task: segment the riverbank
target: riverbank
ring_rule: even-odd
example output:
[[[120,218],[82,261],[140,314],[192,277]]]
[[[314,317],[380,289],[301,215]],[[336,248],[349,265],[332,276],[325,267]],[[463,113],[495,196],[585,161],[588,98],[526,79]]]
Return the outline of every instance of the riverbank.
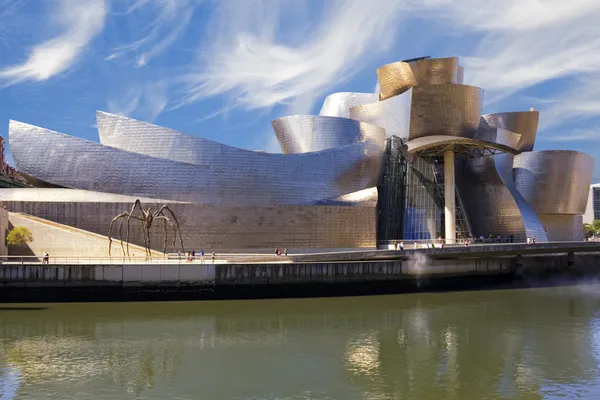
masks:
[[[515,287],[566,284],[600,277],[600,252],[592,245],[545,246],[537,248],[530,246],[514,246],[491,249],[467,248],[430,249],[410,252],[374,251],[360,253],[361,260],[341,261],[348,253],[321,255],[322,262],[298,260],[292,263],[204,264],[199,263],[139,264],[43,265],[38,263],[0,264],[0,302],[134,301],[204,300],[266,298],[343,296],[404,293],[420,291],[461,290],[474,290],[498,287]],[[310,254],[303,257],[314,259],[320,255]]]

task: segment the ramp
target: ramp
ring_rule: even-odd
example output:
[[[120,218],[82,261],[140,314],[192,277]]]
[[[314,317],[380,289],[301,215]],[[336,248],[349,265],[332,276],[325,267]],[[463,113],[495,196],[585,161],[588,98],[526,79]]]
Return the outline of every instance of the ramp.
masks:
[[[32,232],[33,242],[27,243],[32,253],[40,258],[45,251],[52,257],[60,256],[67,257],[85,257],[104,258],[108,257],[108,248],[109,242],[108,237],[26,214],[9,212],[9,223],[12,228],[18,226],[25,226]],[[145,257],[145,251],[143,247],[129,243],[129,252],[132,257]],[[113,256],[122,256],[122,252],[119,239],[113,238],[112,251]],[[152,256],[163,257],[163,252],[152,251]]]

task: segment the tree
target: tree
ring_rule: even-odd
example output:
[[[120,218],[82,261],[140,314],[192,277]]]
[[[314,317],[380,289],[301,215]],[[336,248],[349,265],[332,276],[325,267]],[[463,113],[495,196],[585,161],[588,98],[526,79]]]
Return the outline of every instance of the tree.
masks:
[[[592,238],[590,237],[594,236],[594,229],[592,225],[588,223],[584,223],[583,228],[584,234],[584,238],[587,239]]]
[[[33,241],[33,238],[32,234],[27,227],[23,226],[18,226],[11,230],[6,239],[8,244],[11,245],[21,246]]]
[[[600,220],[594,220],[592,223],[592,228],[594,232],[595,237],[596,236],[600,235]]]

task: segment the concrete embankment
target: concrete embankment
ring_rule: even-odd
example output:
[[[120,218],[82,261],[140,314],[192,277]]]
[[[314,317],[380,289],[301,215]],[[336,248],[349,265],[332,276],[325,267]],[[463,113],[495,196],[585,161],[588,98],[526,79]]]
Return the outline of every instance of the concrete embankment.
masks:
[[[422,291],[479,289],[501,285],[518,286],[555,284],[596,277],[600,272],[600,253],[569,253],[442,259],[429,257],[423,253],[416,253],[404,259],[375,261],[274,264],[152,264],[72,265],[0,264],[0,302],[184,300],[358,295]]]

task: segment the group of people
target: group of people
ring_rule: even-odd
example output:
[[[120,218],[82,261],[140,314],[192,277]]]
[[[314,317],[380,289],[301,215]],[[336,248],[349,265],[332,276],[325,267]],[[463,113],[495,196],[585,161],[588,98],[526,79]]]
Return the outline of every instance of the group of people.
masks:
[[[278,257],[279,256],[283,255],[286,256],[288,255],[288,251],[287,248],[284,248],[283,251],[281,249],[277,248],[275,249],[275,253]]]
[[[186,254],[186,261],[189,262],[196,260],[196,253],[194,249]],[[203,250],[201,250],[199,254],[201,263],[203,264],[205,262],[204,258],[205,254]],[[211,263],[214,264],[215,262],[216,256],[215,252],[211,252]],[[178,254],[181,258],[181,255],[178,251]]]
[[[532,237],[527,237],[527,244],[536,244],[536,237],[534,236]]]

